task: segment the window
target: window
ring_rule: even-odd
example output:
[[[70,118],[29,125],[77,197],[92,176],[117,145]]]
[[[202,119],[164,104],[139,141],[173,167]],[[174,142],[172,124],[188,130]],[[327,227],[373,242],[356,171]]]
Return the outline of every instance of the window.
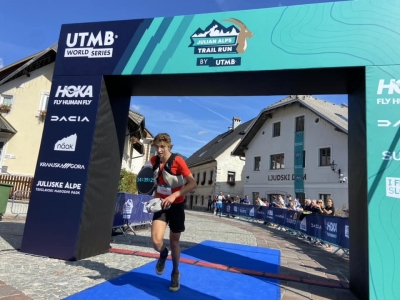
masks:
[[[203,178],[201,184],[204,185],[206,180],[206,173],[204,170],[203,174]]]
[[[42,92],[41,97],[39,108],[39,111],[43,111],[47,110],[48,103],[49,99],[49,93],[47,92]]]
[[[273,124],[273,137],[277,137],[280,136],[281,122],[277,122]]]
[[[279,169],[284,169],[284,153],[280,154],[271,155],[270,169],[272,170]]]
[[[254,171],[260,171],[261,169],[261,157],[259,156],[255,157],[254,158]]]
[[[210,174],[209,184],[212,184],[213,180],[213,169],[212,171],[211,169]]]
[[[327,200],[331,198],[331,194],[319,194],[319,199],[323,200],[324,202],[325,205],[327,201]]]
[[[197,184],[199,184],[200,180],[200,173],[197,173]]]
[[[3,112],[8,112],[12,109],[11,108],[13,100],[13,96],[9,95],[3,95],[5,94],[1,95],[0,96],[0,110]]]
[[[304,149],[303,154],[303,168],[305,168],[306,156],[306,152]]]
[[[0,104],[5,105],[10,105],[12,104],[13,96],[11,95],[6,95],[2,94],[4,95],[0,95]]]
[[[296,193],[296,198],[299,199],[300,204],[303,205],[304,205],[305,201],[305,194],[303,193]]]
[[[320,149],[319,150],[319,166],[330,166],[331,162],[331,149],[329,148],[322,148]]]
[[[228,171],[228,175],[227,182],[230,183],[234,183],[235,181],[235,172]]]
[[[304,116],[299,116],[301,117],[296,117],[295,124],[295,132],[300,132],[304,131]]]
[[[201,196],[201,204],[203,207],[204,203],[204,196]]]

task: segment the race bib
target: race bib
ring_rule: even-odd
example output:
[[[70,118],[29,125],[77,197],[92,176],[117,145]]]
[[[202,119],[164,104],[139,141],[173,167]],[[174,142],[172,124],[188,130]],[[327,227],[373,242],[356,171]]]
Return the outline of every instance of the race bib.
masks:
[[[172,192],[171,188],[166,186],[160,185],[158,185],[157,188],[157,192],[160,194],[167,195],[171,195],[172,193]]]

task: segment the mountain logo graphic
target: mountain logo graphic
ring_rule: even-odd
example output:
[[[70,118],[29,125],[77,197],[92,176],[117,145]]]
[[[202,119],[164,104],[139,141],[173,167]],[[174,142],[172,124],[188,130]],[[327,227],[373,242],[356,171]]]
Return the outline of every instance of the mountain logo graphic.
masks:
[[[228,27],[223,26],[222,24],[214,20],[212,22],[209,26],[204,29],[199,28],[191,37],[191,44],[188,46],[194,48],[194,54],[198,55],[211,54],[242,54],[248,49],[248,39],[253,37],[253,33],[249,30],[245,24],[237,19],[232,18],[221,21],[235,24]]]
[[[77,139],[77,134],[74,134],[57,141],[54,147],[54,150],[57,151],[75,151],[76,147]]]

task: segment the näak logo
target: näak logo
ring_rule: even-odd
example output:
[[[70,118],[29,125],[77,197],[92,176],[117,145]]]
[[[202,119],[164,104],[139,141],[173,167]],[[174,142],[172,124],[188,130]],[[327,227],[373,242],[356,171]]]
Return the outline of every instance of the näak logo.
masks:
[[[57,141],[54,147],[54,150],[57,151],[75,151],[76,147],[77,139],[77,134],[74,134]]]
[[[233,18],[223,20],[223,22],[227,22],[235,24],[228,27],[223,26],[223,25],[215,20],[207,27],[204,30],[200,28],[190,37],[191,41],[190,47],[194,48],[194,54],[199,55],[205,55],[209,54],[213,55],[224,54],[244,54],[248,48],[248,39],[253,37],[253,34],[243,22],[234,18]],[[235,57],[215,58],[209,57],[197,58],[197,65],[200,66],[204,65],[209,66],[237,66],[241,65],[241,57]]]

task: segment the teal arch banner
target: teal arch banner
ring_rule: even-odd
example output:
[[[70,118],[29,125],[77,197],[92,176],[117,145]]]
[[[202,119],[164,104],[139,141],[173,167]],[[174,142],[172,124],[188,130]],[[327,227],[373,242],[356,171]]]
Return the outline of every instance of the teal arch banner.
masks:
[[[397,19],[400,14],[400,7],[395,1],[383,0],[359,0],[288,6],[253,10],[216,13],[210,14],[98,23],[88,23],[85,29],[87,37],[78,24],[63,25],[60,36],[59,54],[55,74],[73,74],[92,73],[129,75],[134,74],[167,74],[293,69],[355,66],[377,66],[394,64],[400,60],[400,55],[397,50],[400,45]],[[76,44],[71,43],[71,35],[77,34]],[[75,61],[81,64],[79,68],[73,65]],[[108,55],[100,51],[111,51]],[[88,54],[78,54],[86,50]],[[103,64],[97,64],[100,58]]]
[[[360,142],[362,154],[366,154],[366,174],[349,177],[349,185],[358,180],[367,182],[367,198],[362,204],[369,211],[362,215],[359,235],[369,235],[361,241],[368,241],[367,255],[359,260],[368,260],[369,272],[362,272],[369,280],[364,297],[371,299],[400,299],[400,259],[396,252],[400,245],[397,213],[400,207],[400,120],[398,116],[400,97],[400,2],[395,0],[315,1],[282,1],[282,6],[275,0],[269,8],[172,17],[63,25],[60,33],[55,70],[29,211],[21,250],[31,253],[64,259],[79,259],[108,251],[109,239],[107,231],[112,224],[112,215],[99,219],[99,215],[114,209],[112,201],[104,202],[104,197],[112,198],[116,191],[118,177],[127,120],[124,110],[128,110],[132,89],[123,86],[132,75],[206,74],[263,71],[353,68],[363,73],[355,92],[348,86],[349,94],[358,93],[353,99],[366,98],[365,107],[360,104],[357,132],[366,136],[366,147]],[[69,226],[62,226],[62,239],[55,245],[46,246],[49,241],[42,233],[52,227],[60,231],[59,222]],[[43,169],[49,165],[62,165],[66,163],[82,165],[81,170]],[[44,211],[63,211],[64,215],[47,214],[43,217]],[[64,108],[64,103],[82,103],[82,106]],[[294,83],[283,79],[278,85],[290,87]],[[294,189],[302,190],[304,182],[298,181]],[[303,168],[295,170],[296,176],[303,177]],[[302,154],[304,146],[297,146],[294,151]],[[360,208],[350,206],[355,217]],[[119,75],[113,82],[107,75]],[[295,141],[300,143],[304,136],[296,136]],[[300,157],[295,164],[300,167]],[[352,199],[349,203],[361,203]]]

